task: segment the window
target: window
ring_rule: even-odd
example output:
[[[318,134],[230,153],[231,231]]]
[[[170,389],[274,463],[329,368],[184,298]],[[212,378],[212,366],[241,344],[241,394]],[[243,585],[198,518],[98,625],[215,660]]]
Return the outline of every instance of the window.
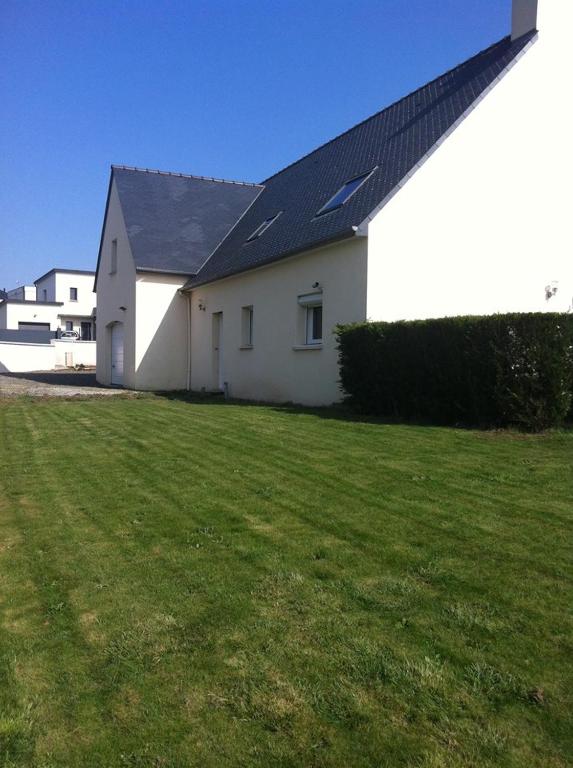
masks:
[[[117,239],[113,239],[111,245],[111,251],[110,270],[109,274],[115,274],[117,270]]]
[[[47,302],[47,289],[43,289],[42,293],[43,297],[43,301],[46,302]]]
[[[71,321],[66,321],[65,325],[66,327],[66,331],[72,331],[73,329],[73,322]]]
[[[316,344],[322,342],[322,305],[316,306],[308,306],[306,312],[306,344]]]
[[[254,230],[254,232],[247,238],[246,242],[250,242],[254,240],[259,238],[271,225],[278,217],[283,212],[280,212],[268,218]]]
[[[253,346],[253,306],[246,306],[242,308],[241,345],[242,348],[249,348]]]
[[[360,187],[371,175],[375,169],[360,175],[346,182],[337,192],[316,214],[317,217],[341,207]]]
[[[70,301],[77,301],[78,295],[78,291],[76,287],[70,287],[70,292],[69,297]]]
[[[323,296],[321,291],[311,294],[302,295],[298,297],[298,303],[301,308],[301,319],[299,327],[299,338],[304,346],[315,345],[320,345],[322,341],[323,331]]]

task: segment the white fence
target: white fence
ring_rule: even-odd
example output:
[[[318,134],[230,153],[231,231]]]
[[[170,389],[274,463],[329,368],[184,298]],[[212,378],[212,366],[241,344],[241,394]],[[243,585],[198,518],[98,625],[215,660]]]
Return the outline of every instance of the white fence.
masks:
[[[0,341],[0,372],[21,372],[44,371],[81,365],[92,368],[96,363],[96,341],[70,341],[52,340],[50,344],[13,342]]]

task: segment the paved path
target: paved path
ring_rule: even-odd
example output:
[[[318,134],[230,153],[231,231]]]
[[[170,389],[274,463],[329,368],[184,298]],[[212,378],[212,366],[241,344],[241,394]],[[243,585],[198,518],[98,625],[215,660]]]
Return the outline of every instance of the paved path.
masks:
[[[79,372],[65,370],[61,371],[19,373],[0,373],[0,398],[25,395],[37,397],[68,397],[121,396],[132,395],[133,392],[121,389],[105,387],[97,383],[93,372]]]

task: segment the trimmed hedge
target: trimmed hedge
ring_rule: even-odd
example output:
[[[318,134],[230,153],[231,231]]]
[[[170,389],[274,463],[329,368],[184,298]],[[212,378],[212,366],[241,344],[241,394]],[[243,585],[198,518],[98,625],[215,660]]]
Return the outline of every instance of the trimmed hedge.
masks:
[[[573,314],[531,313],[459,317],[407,322],[355,324],[337,327],[341,384],[350,404],[365,413],[445,424],[492,426],[516,425],[529,430],[537,431],[562,424],[570,412],[573,392]]]

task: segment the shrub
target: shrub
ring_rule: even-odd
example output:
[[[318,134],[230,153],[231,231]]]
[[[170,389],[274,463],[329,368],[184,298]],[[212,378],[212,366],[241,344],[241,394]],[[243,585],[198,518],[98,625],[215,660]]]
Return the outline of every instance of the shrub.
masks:
[[[382,322],[347,325],[337,327],[341,383],[349,402],[360,411],[390,417],[421,420],[444,424],[460,423],[487,426],[519,425],[523,428],[536,431],[561,424],[569,413],[572,403],[573,377],[573,315],[550,313],[529,313],[478,317],[470,316],[418,321]]]

